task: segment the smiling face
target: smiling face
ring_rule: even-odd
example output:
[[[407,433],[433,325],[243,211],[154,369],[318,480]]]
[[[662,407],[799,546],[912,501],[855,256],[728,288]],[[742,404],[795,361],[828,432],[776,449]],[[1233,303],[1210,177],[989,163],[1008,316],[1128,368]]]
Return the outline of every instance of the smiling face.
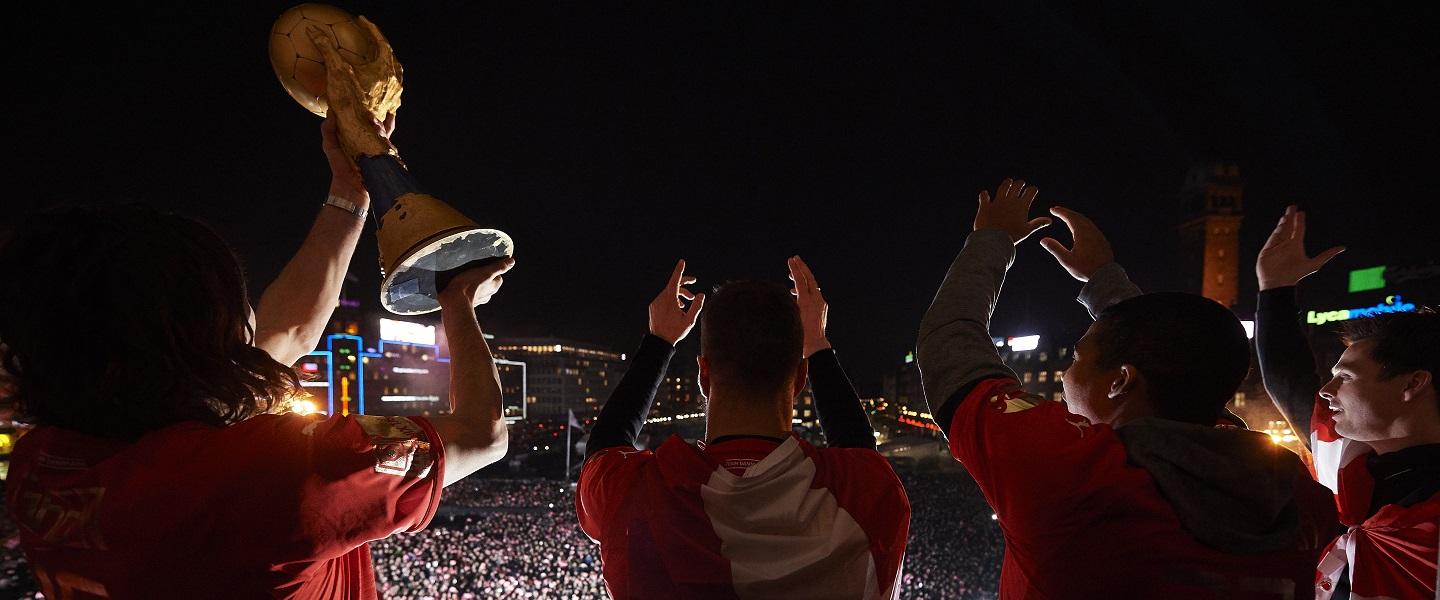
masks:
[[[1348,439],[1366,442],[1384,441],[1399,436],[1405,410],[1405,391],[1412,378],[1402,375],[1385,378],[1382,372],[1382,366],[1372,358],[1371,349],[1378,342],[1374,339],[1366,339],[1350,344],[1332,369],[1332,378],[1318,392],[1334,413],[1335,431]]]

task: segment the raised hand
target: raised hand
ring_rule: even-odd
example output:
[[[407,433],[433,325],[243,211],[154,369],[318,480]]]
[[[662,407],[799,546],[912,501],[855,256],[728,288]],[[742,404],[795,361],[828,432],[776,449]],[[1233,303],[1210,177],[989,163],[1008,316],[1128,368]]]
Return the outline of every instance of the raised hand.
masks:
[[[1007,178],[1000,183],[993,201],[987,190],[979,192],[978,207],[974,223],[974,230],[989,229],[1000,229],[1007,233],[1014,244],[1018,244],[1039,229],[1049,225],[1053,221],[1048,217],[1028,218],[1029,211],[1038,192],[1038,188],[1031,186],[1027,187],[1026,182]]]
[[[503,283],[503,274],[512,269],[516,262],[513,258],[506,257],[488,264],[469,269],[454,276],[439,294],[438,299],[443,311],[459,308],[472,308],[488,302],[499,290]]]
[[[332,173],[330,194],[356,202],[368,198],[361,174],[355,162],[341,147],[336,118],[330,112],[321,124],[322,148]],[[388,139],[395,127],[395,116],[393,112],[382,125],[381,133]]]
[[[1095,224],[1085,215],[1072,210],[1057,206],[1051,208],[1050,213],[1062,220],[1071,232],[1074,242],[1072,247],[1068,249],[1055,238],[1047,237],[1040,240],[1040,245],[1054,256],[1059,263],[1071,276],[1080,281],[1087,282],[1096,270],[1114,260],[1114,255],[1108,240]]]
[[[1295,285],[1303,278],[1313,273],[1346,249],[1342,246],[1337,246],[1324,250],[1314,257],[1308,257],[1303,246],[1306,227],[1306,213],[1297,209],[1296,205],[1289,205],[1257,257],[1256,270],[1260,291]]]
[[[682,258],[676,265],[671,277],[666,286],[648,307],[650,333],[664,340],[674,346],[694,328],[705,301],[705,293],[693,293],[683,286],[695,283],[697,278],[684,275],[685,262]],[[684,304],[685,300],[691,301],[688,310]]]
[[[816,352],[832,347],[825,333],[828,316],[828,304],[820,293],[820,288],[808,265],[798,256],[792,256],[787,262],[789,269],[789,278],[795,283],[791,293],[796,296],[803,333],[803,356],[808,358]]]

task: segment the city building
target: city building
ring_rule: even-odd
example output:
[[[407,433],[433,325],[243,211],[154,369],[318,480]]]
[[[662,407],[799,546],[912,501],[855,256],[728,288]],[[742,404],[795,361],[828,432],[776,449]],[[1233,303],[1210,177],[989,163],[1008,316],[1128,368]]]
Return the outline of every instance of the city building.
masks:
[[[497,340],[493,346],[497,357],[526,364],[528,369],[525,405],[529,418],[566,420],[568,411],[573,410],[579,419],[593,419],[624,373],[626,355],[598,345],[551,337],[541,338],[510,338]]]
[[[1201,273],[1200,286],[1189,286],[1189,290],[1216,301],[1227,307],[1235,307],[1239,299],[1239,237],[1243,214],[1244,185],[1237,164],[1225,162],[1199,164],[1190,170],[1179,197],[1181,220],[1179,228],[1181,248],[1179,273]]]

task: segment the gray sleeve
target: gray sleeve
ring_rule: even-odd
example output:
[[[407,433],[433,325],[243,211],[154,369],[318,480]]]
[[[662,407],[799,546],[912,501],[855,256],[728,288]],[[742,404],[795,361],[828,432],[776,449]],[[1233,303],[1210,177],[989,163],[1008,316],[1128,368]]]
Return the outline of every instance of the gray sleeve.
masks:
[[[1083,286],[1077,299],[1088,311],[1092,319],[1096,319],[1106,308],[1127,299],[1141,295],[1141,290],[1131,281],[1123,268],[1116,262],[1111,262],[1097,269],[1088,282]]]
[[[917,344],[917,362],[922,375],[922,385],[933,415],[939,416],[941,408],[959,391],[981,380],[995,378],[1019,379],[1001,360],[992,341],[988,327],[1005,275],[1015,256],[1014,245],[1006,232],[987,229],[973,232],[952,264],[921,324]],[[937,423],[943,430],[948,430],[950,423]]]

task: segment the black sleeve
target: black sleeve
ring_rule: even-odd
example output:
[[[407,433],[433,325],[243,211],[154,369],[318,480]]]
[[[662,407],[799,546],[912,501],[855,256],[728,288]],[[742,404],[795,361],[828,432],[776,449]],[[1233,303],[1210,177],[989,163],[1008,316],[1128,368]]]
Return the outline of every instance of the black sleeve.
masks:
[[[657,391],[663,380],[670,359],[674,353],[674,347],[659,337],[647,333],[626,372],[605,404],[589,434],[586,450],[586,458],[603,449],[614,447],[633,447],[652,405]]]
[[[851,382],[841,366],[833,349],[826,349],[817,352],[809,358],[809,377],[819,422],[829,447],[860,448],[876,449],[875,434]]]
[[[1263,381],[1266,389],[1299,437],[1307,441],[1316,394],[1322,383],[1316,371],[1316,363],[1299,321],[1295,286],[1260,291],[1257,303],[1256,326],[1256,348]]]
[[[399,197],[411,193],[417,193],[421,191],[418,183],[405,166],[394,156],[384,155],[371,157],[362,157],[356,161],[366,188],[371,197],[372,214],[379,216],[385,214]]]

